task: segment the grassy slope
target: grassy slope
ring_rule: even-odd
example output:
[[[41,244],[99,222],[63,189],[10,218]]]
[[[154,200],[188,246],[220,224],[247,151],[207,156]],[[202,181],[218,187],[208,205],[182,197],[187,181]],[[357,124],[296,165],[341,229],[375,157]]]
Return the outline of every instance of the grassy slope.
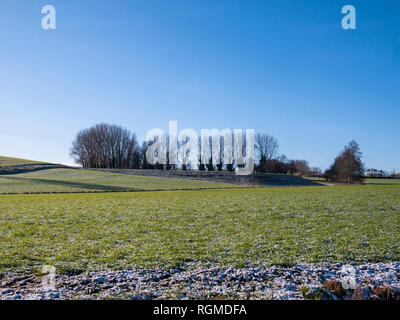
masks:
[[[25,270],[45,264],[54,264],[58,271],[132,267],[137,266],[171,266],[185,261],[210,262],[222,265],[252,265],[281,264],[303,262],[355,262],[400,260],[400,186],[396,185],[376,186],[332,187],[268,188],[233,190],[179,191],[140,193],[37,195],[13,195],[0,197],[0,270]]]
[[[220,188],[239,187],[235,185],[207,182],[176,179],[136,176],[126,175],[84,170],[70,169],[50,169],[28,173],[12,175],[0,175],[0,193],[16,193],[71,192],[106,191],[152,190],[179,189]]]
[[[22,159],[17,158],[0,156],[0,168],[5,167],[12,166],[16,166],[32,164],[44,164],[45,162],[34,161],[30,160]]]

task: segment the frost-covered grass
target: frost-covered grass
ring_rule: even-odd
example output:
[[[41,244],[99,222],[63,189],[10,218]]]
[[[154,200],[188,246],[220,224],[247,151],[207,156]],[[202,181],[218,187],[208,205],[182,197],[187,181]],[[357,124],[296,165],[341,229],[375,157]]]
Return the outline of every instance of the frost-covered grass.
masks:
[[[218,265],[253,266],[307,262],[379,262],[400,260],[400,186],[396,185],[379,186],[330,187],[269,188],[193,191],[43,195],[0,195],[0,271],[21,271],[36,270],[44,264],[56,265],[58,272],[154,266],[165,267],[191,261],[201,263],[211,262]]]
[[[0,175],[0,194],[11,193],[44,193],[77,192],[102,191],[121,191],[156,190],[192,189],[213,188],[221,188],[238,187],[237,185],[233,185],[218,183],[177,179],[135,176],[85,170],[71,169],[49,169],[35,172],[11,175]]]

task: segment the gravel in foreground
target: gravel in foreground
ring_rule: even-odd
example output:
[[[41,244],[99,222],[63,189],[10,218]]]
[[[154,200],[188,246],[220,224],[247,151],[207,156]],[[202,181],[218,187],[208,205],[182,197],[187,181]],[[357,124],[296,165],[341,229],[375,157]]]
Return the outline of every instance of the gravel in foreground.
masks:
[[[0,280],[0,300],[39,299],[277,299],[282,300],[301,299],[336,300],[345,299],[400,300],[400,262],[367,264],[350,267],[341,264],[299,265],[288,267],[274,266],[266,268],[219,268],[211,266],[200,267],[190,263],[184,267],[166,270],[148,269],[136,269],[120,271],[105,271],[85,273],[70,276],[66,275],[56,275],[56,289],[45,289],[42,284],[43,278],[39,276],[29,275],[17,275],[5,274]]]

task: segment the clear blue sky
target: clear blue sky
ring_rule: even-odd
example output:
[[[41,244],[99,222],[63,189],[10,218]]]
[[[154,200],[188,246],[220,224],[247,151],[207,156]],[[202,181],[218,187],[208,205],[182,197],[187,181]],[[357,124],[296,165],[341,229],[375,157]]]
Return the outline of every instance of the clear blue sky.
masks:
[[[0,155],[4,155],[71,164],[69,150],[74,137],[79,130],[100,122],[119,124],[135,132],[141,141],[149,129],[158,127],[168,130],[168,120],[178,120],[178,128],[232,128],[250,128],[276,136],[280,143],[280,152],[291,158],[308,159],[311,165],[326,168],[352,138],[360,143],[367,167],[400,170],[400,1],[277,0],[273,1],[215,0],[104,1],[96,0],[0,0]],[[57,12],[57,30],[44,32],[41,27],[41,7],[48,4],[55,5]],[[355,6],[357,13],[357,30],[342,30],[341,25],[341,7],[347,4]]]

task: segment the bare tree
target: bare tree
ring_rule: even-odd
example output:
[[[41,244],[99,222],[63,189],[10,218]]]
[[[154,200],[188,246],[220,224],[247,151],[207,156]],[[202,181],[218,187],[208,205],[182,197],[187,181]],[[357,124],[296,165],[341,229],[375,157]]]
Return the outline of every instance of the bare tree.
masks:
[[[308,175],[311,170],[309,166],[308,161],[304,160],[294,160],[293,163],[295,168],[295,172],[299,173],[301,176],[305,176]]]
[[[99,168],[140,168],[140,151],[138,145],[137,139],[135,134],[131,134],[129,130],[123,128],[115,125],[103,124],[99,124],[90,128],[80,131],[73,142],[70,155],[74,158],[75,162],[80,164],[84,167]]]
[[[257,133],[255,139],[255,148],[257,152],[257,156],[260,163],[260,164],[266,161],[269,161],[276,158],[278,155],[279,145],[277,139],[271,135]]]
[[[357,142],[351,141],[345,148],[336,158],[334,162],[330,168],[325,173],[326,178],[336,182],[347,183],[362,182],[364,174],[365,171],[364,166],[361,160],[362,154],[359,146]]]

